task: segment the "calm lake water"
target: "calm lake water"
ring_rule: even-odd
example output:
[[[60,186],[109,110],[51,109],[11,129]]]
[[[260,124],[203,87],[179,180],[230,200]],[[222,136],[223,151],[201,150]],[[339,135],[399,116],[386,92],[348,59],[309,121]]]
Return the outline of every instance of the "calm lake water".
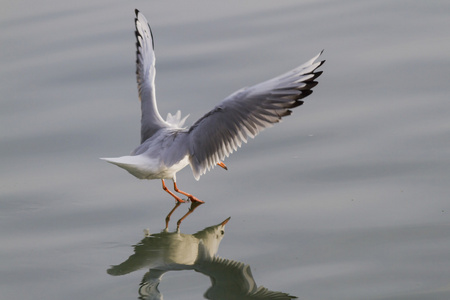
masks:
[[[222,2],[196,1],[78,1],[27,0],[3,2],[0,21],[0,291],[2,299],[155,299],[246,299],[296,296],[302,299],[403,299],[450,299],[450,33],[450,1],[230,1]],[[135,80],[134,8],[145,14],[153,29],[157,59],[157,99],[162,116],[181,110],[191,124],[236,89],[271,78],[299,65],[325,48],[323,73],[313,94],[283,122],[259,135],[225,161],[229,171],[216,168],[195,182],[189,167],[178,173],[178,185],[206,202],[185,219],[178,234],[175,222],[189,210],[189,204],[182,204],[174,213],[165,233],[165,218],[175,203],[162,189],[160,181],[140,181],[122,170],[97,158],[126,155],[139,144],[140,111]],[[222,242],[220,228],[207,228],[221,223],[229,217]]]

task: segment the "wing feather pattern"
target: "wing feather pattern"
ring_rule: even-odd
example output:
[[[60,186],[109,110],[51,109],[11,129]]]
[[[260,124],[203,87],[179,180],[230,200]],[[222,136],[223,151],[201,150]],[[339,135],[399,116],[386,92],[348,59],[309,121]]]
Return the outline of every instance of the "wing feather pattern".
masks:
[[[242,146],[242,142],[246,143],[249,137],[254,138],[260,131],[271,126],[280,121],[282,117],[290,115],[291,109],[303,104],[303,99],[312,93],[312,88],[317,85],[316,79],[321,75],[323,71],[316,71],[325,61],[316,61],[322,52],[300,66],[284,74],[253,86],[244,88],[227,97],[217,106],[197,121],[188,131],[190,163],[194,176],[198,181],[200,176]]]
[[[135,27],[136,45],[136,74],[138,87],[139,97],[141,101],[141,109],[142,113],[141,120],[141,144],[161,128],[170,126],[162,119],[157,108],[155,93],[155,59],[154,46],[152,32],[144,15],[142,14],[136,9]]]

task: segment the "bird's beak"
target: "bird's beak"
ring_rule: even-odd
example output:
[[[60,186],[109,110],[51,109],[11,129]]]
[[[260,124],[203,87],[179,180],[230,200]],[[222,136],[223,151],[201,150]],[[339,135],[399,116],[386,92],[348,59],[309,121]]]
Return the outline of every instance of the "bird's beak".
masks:
[[[219,225],[224,226],[225,226],[231,218],[230,216],[229,218],[228,218],[225,220]]]

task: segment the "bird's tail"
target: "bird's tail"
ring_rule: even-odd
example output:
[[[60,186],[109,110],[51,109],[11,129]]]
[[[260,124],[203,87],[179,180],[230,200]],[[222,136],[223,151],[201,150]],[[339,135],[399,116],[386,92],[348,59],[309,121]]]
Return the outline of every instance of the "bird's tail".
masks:
[[[99,158],[108,162],[118,166],[126,170],[131,174],[140,179],[146,179],[152,173],[151,168],[152,164],[151,160],[146,157],[139,155],[134,156],[125,156],[113,158]]]

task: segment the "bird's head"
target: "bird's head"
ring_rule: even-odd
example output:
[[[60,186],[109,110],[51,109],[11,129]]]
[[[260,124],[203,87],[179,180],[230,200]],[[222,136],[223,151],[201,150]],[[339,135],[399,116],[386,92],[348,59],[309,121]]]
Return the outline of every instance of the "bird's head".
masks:
[[[204,250],[208,252],[208,256],[213,257],[217,253],[219,245],[225,233],[225,225],[227,224],[231,217],[229,217],[222,222],[216,225],[208,227],[194,234],[194,236],[200,240],[203,245]]]

